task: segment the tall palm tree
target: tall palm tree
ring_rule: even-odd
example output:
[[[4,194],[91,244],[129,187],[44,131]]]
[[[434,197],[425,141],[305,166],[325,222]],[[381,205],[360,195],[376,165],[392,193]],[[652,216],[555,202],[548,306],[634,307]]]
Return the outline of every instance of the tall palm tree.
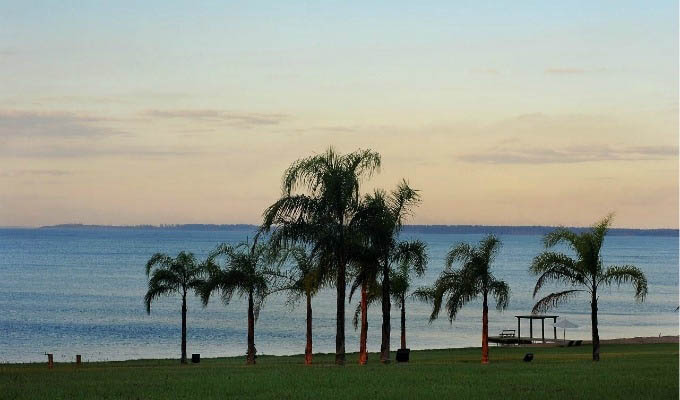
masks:
[[[369,177],[381,166],[380,154],[369,150],[361,150],[343,155],[330,148],[325,153],[297,160],[284,173],[281,198],[265,210],[260,232],[268,232],[273,229],[271,240],[278,246],[300,243],[309,245],[318,256],[322,267],[335,273],[336,298],[336,364],[345,364],[345,323],[346,269],[351,256],[349,249],[353,234],[350,230],[351,221],[355,214],[360,201],[360,182],[365,177]]]
[[[390,274],[393,264],[405,255],[400,253],[400,247],[403,242],[398,240],[405,218],[411,215],[414,207],[418,205],[421,200],[418,191],[410,187],[406,180],[402,180],[398,186],[388,194],[383,191],[376,191],[373,195],[366,198],[365,213],[367,217],[360,216],[364,221],[361,231],[369,237],[371,247],[375,249],[381,271],[382,334],[381,343],[381,362],[389,362],[390,358],[391,314],[391,283]],[[416,249],[416,247],[408,247],[404,249]],[[413,255],[414,259],[419,256]]]
[[[581,292],[590,293],[591,303],[592,357],[593,361],[599,361],[600,355],[600,345],[598,329],[598,288],[615,284],[619,286],[624,283],[631,283],[634,287],[636,300],[643,301],[648,291],[646,278],[643,272],[637,267],[630,265],[604,267],[604,263],[601,256],[601,249],[613,218],[612,213],[597,223],[588,231],[578,234],[564,228],[559,228],[544,236],[544,244],[547,249],[559,244],[566,244],[575,254],[577,258],[572,258],[562,253],[546,251],[534,258],[530,271],[539,276],[533,294],[534,298],[545,283],[555,281],[570,285],[573,289],[552,293],[539,300],[533,308],[533,313],[544,312],[566,301]]]
[[[436,319],[440,312],[445,296],[447,296],[445,306],[451,323],[456,317],[458,312],[465,304],[481,295],[483,303],[482,350],[482,364],[488,364],[488,295],[494,296],[498,311],[507,308],[510,293],[510,289],[506,282],[496,279],[491,272],[491,266],[501,246],[501,242],[493,235],[487,235],[476,248],[465,243],[461,243],[451,248],[446,257],[446,266],[444,270],[431,288],[420,289],[414,294],[420,298],[433,303],[433,310],[430,317],[430,321]],[[461,268],[457,270],[452,269],[455,262],[461,262]]]
[[[312,253],[307,251],[304,247],[297,246],[289,250],[288,256],[293,258],[294,265],[294,269],[288,274],[281,275],[285,280],[279,290],[285,290],[289,292],[289,303],[295,303],[300,297],[304,296],[306,303],[306,332],[305,365],[311,365],[313,360],[312,344],[312,321],[313,317],[312,308],[312,299],[326,282],[326,278],[323,274],[324,270],[320,268],[317,261]]]
[[[144,299],[147,313],[150,314],[152,301],[162,296],[178,293],[182,295],[182,307],[181,311],[182,315],[181,336],[181,363],[187,363],[186,339],[187,333],[186,321],[187,319],[187,309],[186,298],[189,290],[195,290],[200,286],[202,270],[200,265],[197,261],[192,253],[181,251],[175,259],[163,253],[156,253],[147,262],[145,271],[148,278],[148,290]]]
[[[254,327],[265,298],[269,294],[270,278],[278,273],[271,267],[274,265],[272,253],[267,245],[256,242],[251,247],[245,241],[235,246],[224,243],[218,246],[210,255],[205,263],[205,268],[207,275],[199,290],[203,304],[207,305],[211,295],[215,292],[220,292],[221,298],[225,305],[229,304],[235,292],[240,298],[247,297],[248,306],[247,345],[247,364],[255,364],[256,352],[254,340]],[[218,258],[224,258],[225,264],[223,268],[219,266]]]

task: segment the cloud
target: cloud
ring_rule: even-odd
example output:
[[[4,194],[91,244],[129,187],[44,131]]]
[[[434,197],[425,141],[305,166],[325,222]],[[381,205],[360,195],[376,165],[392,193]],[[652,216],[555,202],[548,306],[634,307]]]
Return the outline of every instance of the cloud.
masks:
[[[471,70],[474,73],[484,74],[491,75],[500,75],[501,73],[502,72],[498,69],[494,68],[479,68]]]
[[[495,164],[541,164],[574,163],[605,161],[626,161],[657,160],[678,157],[678,146],[639,146],[615,148],[608,146],[583,146],[571,146],[560,149],[546,148],[521,148],[460,155],[458,159],[465,162]]]
[[[575,75],[592,73],[605,72],[608,70],[604,68],[590,69],[579,68],[567,67],[551,67],[553,68],[548,68],[543,71],[547,74],[560,75]]]
[[[8,110],[0,110],[0,139],[23,137],[30,138],[38,137],[42,138],[49,137],[59,138],[68,137],[98,137],[114,135],[122,133],[96,124],[104,120],[101,118],[64,112],[43,112]]]
[[[201,154],[206,154],[195,150],[189,150],[184,147],[180,149],[175,147],[157,148],[147,146],[125,145],[111,145],[105,146],[99,145],[95,146],[84,144],[71,144],[67,146],[61,145],[43,145],[20,149],[0,148],[0,155],[16,157],[41,158],[65,158],[70,159],[74,158],[109,157],[138,158],[152,158],[174,156],[185,156]]]
[[[144,113],[147,116],[154,118],[195,120],[236,125],[244,127],[278,125],[291,117],[287,114],[275,113],[258,113],[236,112],[208,109],[202,109],[198,110],[194,109],[178,110],[149,110]]]
[[[14,177],[37,176],[54,176],[52,177],[70,175],[73,173],[70,171],[54,169],[40,169],[28,170],[24,169],[22,170],[16,170],[0,171],[0,177]]]

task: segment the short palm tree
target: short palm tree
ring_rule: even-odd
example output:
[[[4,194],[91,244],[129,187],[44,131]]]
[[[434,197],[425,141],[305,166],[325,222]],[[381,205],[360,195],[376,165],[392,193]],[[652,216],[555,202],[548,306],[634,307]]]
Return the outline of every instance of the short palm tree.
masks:
[[[391,298],[400,306],[401,322],[400,348],[406,349],[406,301],[411,285],[411,276],[414,275],[419,277],[423,276],[427,267],[428,258],[426,250],[426,244],[418,239],[410,242],[401,242],[397,248],[396,259],[398,266],[391,272]]]
[[[176,293],[182,294],[181,352],[181,363],[187,363],[187,358],[186,343],[187,329],[186,325],[187,319],[187,307],[186,298],[189,290],[195,290],[200,286],[202,270],[200,265],[197,261],[192,253],[181,251],[175,259],[163,253],[156,253],[149,259],[146,265],[146,274],[149,278],[148,283],[148,290],[144,299],[147,313],[151,313],[151,302],[160,297]]]
[[[426,244],[419,240],[399,242],[392,261],[398,264],[390,271],[390,285],[392,301],[400,306],[401,314],[401,348],[406,348],[406,300],[409,296],[411,280],[411,275],[422,276],[425,271],[427,264]],[[357,330],[361,318],[360,354],[360,363],[363,364],[367,361],[366,343],[368,323],[367,318],[367,309],[371,304],[382,302],[383,287],[376,277],[376,268],[369,265],[368,268],[363,267],[355,278],[350,293],[350,300],[356,288],[361,287],[362,291],[361,303],[356,308],[353,320],[353,325]]]
[[[288,255],[294,261],[294,267],[289,274],[284,275],[285,280],[282,286],[279,290],[285,290],[289,292],[289,303],[295,303],[300,297],[304,296],[306,303],[306,331],[305,364],[310,366],[313,360],[312,320],[313,318],[312,299],[326,282],[326,278],[323,274],[324,270],[319,265],[313,254],[306,249],[298,246],[290,249]]]
[[[431,321],[437,318],[444,302],[444,297],[447,296],[445,306],[451,323],[455,319],[460,309],[468,302],[481,295],[483,309],[482,342],[482,364],[488,364],[488,295],[495,297],[497,309],[504,310],[508,305],[510,290],[506,282],[496,279],[491,272],[491,266],[501,246],[501,242],[493,235],[487,235],[476,248],[465,243],[460,243],[449,251],[446,258],[446,266],[444,270],[431,288],[420,289],[415,293],[416,297],[433,303],[433,310],[429,320]],[[457,270],[452,269],[453,263],[461,262],[461,268]]]
[[[380,167],[381,161],[379,153],[368,150],[361,150],[343,155],[330,148],[325,153],[297,160],[284,173],[281,198],[265,210],[260,232],[271,232],[271,240],[278,246],[301,244],[310,246],[319,258],[322,266],[335,274],[335,284],[337,293],[336,304],[336,364],[345,364],[345,326],[346,270],[351,257],[349,244],[354,238],[350,226],[360,201],[360,183],[363,178],[368,177]]]
[[[530,271],[539,276],[533,294],[534,298],[545,283],[553,281],[567,284],[575,288],[550,294],[539,300],[532,309],[534,313],[543,312],[555,307],[581,292],[589,293],[591,300],[592,361],[599,361],[600,355],[600,345],[598,329],[598,289],[603,286],[620,285],[624,283],[632,283],[635,290],[635,298],[639,301],[643,301],[648,291],[646,278],[643,272],[637,267],[630,265],[604,267],[601,252],[605,237],[612,222],[613,213],[596,223],[589,231],[578,234],[564,228],[559,228],[546,235],[544,239],[544,244],[547,249],[559,244],[566,244],[575,254],[577,258],[572,258],[562,253],[546,251],[534,258]]]
[[[203,304],[207,305],[211,295],[215,292],[220,292],[221,298],[224,304],[228,305],[235,293],[242,297],[247,297],[248,306],[247,345],[247,364],[255,364],[256,354],[254,339],[254,327],[264,300],[269,293],[271,275],[275,275],[273,258],[267,245],[256,242],[251,246],[244,242],[234,246],[227,244],[219,245],[209,256],[205,264],[206,278],[199,290]],[[218,259],[224,257],[225,263],[223,268],[219,266]]]

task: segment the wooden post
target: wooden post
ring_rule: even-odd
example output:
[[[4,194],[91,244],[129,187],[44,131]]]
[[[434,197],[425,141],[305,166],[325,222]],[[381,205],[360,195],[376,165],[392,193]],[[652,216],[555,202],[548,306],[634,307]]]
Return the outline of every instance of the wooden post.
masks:
[[[530,340],[532,344],[533,342],[533,318],[529,318],[530,320]]]
[[[53,355],[52,353],[48,353],[47,355],[48,359],[48,367],[49,369],[53,369],[54,368]]]
[[[78,354],[76,356],[76,366],[80,366],[81,364],[81,356],[82,355]]]
[[[541,319],[542,323],[542,343],[545,343],[545,339],[544,324],[544,318]]]
[[[554,339],[557,340],[556,328],[554,325],[553,329],[554,327]],[[554,317],[553,320],[554,320],[554,324],[556,324],[556,321],[557,317]]]
[[[521,342],[521,329],[520,320],[522,320],[518,317],[516,317],[517,319],[517,345],[520,346]]]

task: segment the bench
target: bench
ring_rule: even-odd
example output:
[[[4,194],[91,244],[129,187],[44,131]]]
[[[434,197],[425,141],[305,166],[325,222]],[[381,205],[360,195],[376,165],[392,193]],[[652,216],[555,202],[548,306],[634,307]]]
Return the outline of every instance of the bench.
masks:
[[[499,333],[499,337],[504,338],[516,337],[515,336],[515,330],[513,329],[505,329],[507,330],[502,330],[500,334]]]

